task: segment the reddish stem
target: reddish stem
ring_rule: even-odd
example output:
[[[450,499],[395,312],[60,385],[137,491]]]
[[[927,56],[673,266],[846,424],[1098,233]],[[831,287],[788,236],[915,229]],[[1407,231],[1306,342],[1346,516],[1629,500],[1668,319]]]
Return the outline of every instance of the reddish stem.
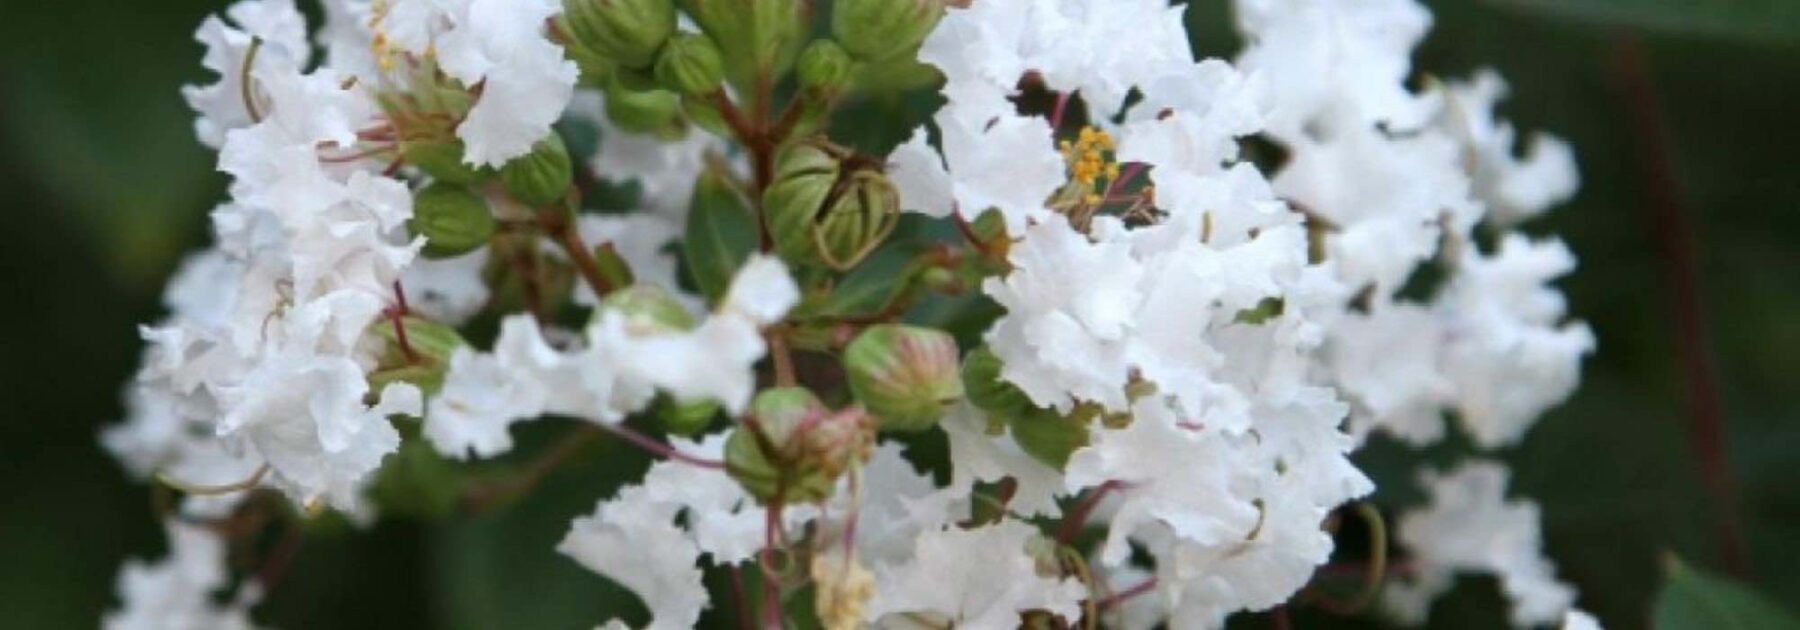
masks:
[[[1056,99],[1051,116],[1049,120],[1053,135],[1062,128],[1062,124],[1070,98],[1070,94],[1065,92],[1060,92],[1056,94]]]
[[[1154,591],[1157,586],[1157,580],[1154,576],[1126,590],[1116,592],[1102,599],[1096,603],[1096,608],[1103,610],[1111,608],[1131,599]]]
[[[1091,513],[1105,496],[1112,491],[1126,486],[1123,482],[1115,481],[1109,481],[1093,489],[1071,512],[1064,520],[1058,532],[1057,537],[1058,542],[1066,545],[1079,534]]]
[[[656,456],[705,468],[723,470],[727,464],[721,461],[702,458],[687,454],[660,441],[637,432],[621,424],[598,424],[602,429]]]
[[[1682,205],[1683,192],[1678,182],[1667,120],[1658,97],[1646,51],[1635,35],[1623,35],[1614,44],[1615,79],[1639,145],[1640,168],[1654,241],[1658,250],[1659,275],[1674,313],[1675,346],[1682,365],[1687,392],[1690,440],[1703,483],[1712,500],[1719,550],[1726,572],[1741,578],[1750,574],[1750,564],[1738,516],[1737,488],[1725,448],[1725,418],[1698,269],[1694,230]]]

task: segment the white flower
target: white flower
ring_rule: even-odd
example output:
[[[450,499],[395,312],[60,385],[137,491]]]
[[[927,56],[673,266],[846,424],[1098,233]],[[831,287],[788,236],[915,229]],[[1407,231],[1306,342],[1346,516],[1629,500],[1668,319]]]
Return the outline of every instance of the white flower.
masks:
[[[293,0],[241,0],[226,10],[228,21],[217,16],[209,16],[195,33],[195,39],[208,48],[201,64],[219,76],[218,82],[206,86],[192,85],[183,87],[182,93],[188,104],[200,115],[195,122],[196,133],[203,144],[216,149],[224,143],[226,132],[253,124],[251,112],[246,109],[246,90],[241,80],[245,75],[249,52],[254,42],[259,41],[253,70],[292,71],[305,64],[311,56],[306,37],[305,19],[295,7]],[[259,91],[251,89],[248,97],[253,100],[262,98]]]
[[[1249,44],[1237,63],[1247,71],[1257,71],[1269,81],[1277,99],[1270,120],[1270,130],[1287,141],[1302,137],[1307,126],[1367,125],[1379,121],[1410,121],[1418,106],[1403,84],[1410,71],[1410,54],[1432,24],[1430,14],[1414,0],[1235,0],[1234,15]]]
[[[1002,279],[987,279],[982,290],[1008,311],[986,335],[986,340],[1004,364],[1002,376],[1025,392],[1037,404],[1068,412],[1078,399],[1094,401],[1116,410],[1126,408],[1124,388],[1129,373],[1127,335],[1135,325],[1142,294],[1139,284],[1143,271],[1126,242],[1092,242],[1059,217],[1029,227],[1008,254],[1014,270]]]
[[[992,436],[986,432],[987,415],[969,405],[961,405],[943,418],[939,424],[948,436],[952,469],[951,491],[963,494],[970,492],[976,482],[996,482],[1010,477],[1016,484],[1008,508],[1014,513],[1028,517],[1041,516],[1053,518],[1062,515],[1055,500],[1065,493],[1062,474],[1024,452],[1010,435]]]
[[[1324,358],[1338,386],[1357,404],[1353,425],[1360,434],[1376,427],[1419,447],[1435,443],[1445,435],[1442,411],[1452,402],[1456,387],[1443,373],[1440,364],[1441,351],[1447,340],[1441,319],[1431,310],[1407,303],[1373,304],[1368,314],[1348,313],[1334,325]]]
[[[456,132],[468,148],[464,161],[473,166],[499,166],[530,151],[535,143],[544,138],[570,102],[579,73],[574,62],[564,59],[562,49],[546,37],[544,24],[561,10],[561,4],[550,0],[395,0],[376,27],[396,45],[418,57],[434,56],[446,74],[470,87],[480,86],[480,96]]]
[[[1344,281],[1355,287],[1373,284],[1381,298],[1398,291],[1415,266],[1435,255],[1446,228],[1461,236],[1475,221],[1481,208],[1471,197],[1469,180],[1459,164],[1460,148],[1453,140],[1430,133],[1411,138],[1390,138],[1372,128],[1351,128],[1323,139],[1302,138],[1289,145],[1294,155],[1273,181],[1276,192],[1336,227],[1328,238],[1328,259],[1334,261]]]
[[[1045,577],[1037,572],[1037,563],[1027,549],[1039,535],[1033,527],[1018,521],[1008,520],[971,530],[951,528],[923,533],[916,540],[913,559],[901,565],[877,567],[878,591],[865,612],[865,618],[872,623],[885,624],[902,613],[926,614],[942,619],[954,627],[980,629],[1016,627],[1021,611],[1044,610],[1068,620],[1076,619],[1087,590],[1076,580]]]
[[[1561,630],[1602,630],[1602,626],[1593,615],[1576,609],[1570,609],[1565,615],[1562,622]]]
[[[124,608],[106,613],[102,626],[107,630],[159,630],[173,628],[188,630],[248,630],[254,627],[250,621],[246,603],[242,601],[223,604],[214,603],[213,594],[227,584],[226,550],[224,541],[205,527],[170,521],[165,528],[169,539],[170,555],[161,562],[151,564],[133,560],[127,563],[120,572],[117,583]]]
[[[647,491],[641,488],[627,488],[618,498],[602,503],[594,515],[576,520],[556,550],[574,559],[583,566],[627,588],[644,601],[653,616],[648,629],[671,630],[694,627],[709,600],[698,563],[700,550],[686,532],[667,519],[642,512],[652,506],[638,498]]]
[[[954,208],[970,219],[989,209],[996,209],[1005,217],[1008,233],[1017,236],[1031,223],[1044,221],[1053,216],[1045,201],[1065,183],[1064,162],[1055,148],[1050,127],[1043,119],[1015,114],[999,92],[982,89],[971,92],[945,106],[934,118],[942,139],[942,167],[926,145],[922,128],[894,154],[904,208],[933,216],[947,216]]]
[[[1091,444],[1075,451],[1067,465],[1066,488],[1071,493],[1112,483],[1120,500],[1109,522],[1107,538],[1100,555],[1104,563],[1116,566],[1128,559],[1128,538],[1151,526],[1163,527],[1175,537],[1207,546],[1243,540],[1258,522],[1258,511],[1248,498],[1239,496],[1234,488],[1244,470],[1234,465],[1240,458],[1238,440],[1177,417],[1159,397],[1151,397],[1137,404],[1132,423],[1125,428],[1094,430]]]
[[[1026,73],[1037,73],[1053,91],[1077,93],[1108,117],[1121,108],[1127,92],[1166,65],[1192,62],[1180,8],[1159,0],[991,0],[951,9],[921,47],[920,59],[938,67],[952,83],[979,83],[1010,94]]]
[[[1521,628],[1555,623],[1569,610],[1576,594],[1571,587],[1555,579],[1555,567],[1543,556],[1538,505],[1530,501],[1505,499],[1508,471],[1499,463],[1471,459],[1446,475],[1424,470],[1419,479],[1431,497],[1430,506],[1403,514],[1398,523],[1397,540],[1409,551],[1420,574],[1416,582],[1389,585],[1387,600],[1396,613],[1414,621],[1422,621],[1432,599],[1450,588],[1455,573],[1472,572],[1492,574],[1499,579],[1502,591],[1512,603],[1512,624]]]
[[[1573,269],[1576,261],[1565,246],[1557,241],[1534,243],[1521,234],[1508,234],[1493,257],[1466,251],[1456,275],[1440,300],[1448,339],[1443,360],[1445,375],[1454,383],[1461,422],[1480,445],[1490,448],[1516,443],[1542,412],[1568,398],[1579,382],[1581,358],[1595,349],[1595,338],[1584,323],[1563,323],[1567,305],[1562,295],[1545,284]]]
[[[1468,82],[1451,82],[1446,93],[1445,112],[1439,115],[1450,136],[1462,139],[1473,162],[1467,165],[1473,177],[1476,193],[1487,205],[1490,218],[1502,224],[1512,224],[1535,216],[1573,196],[1580,183],[1572,150],[1568,144],[1555,136],[1539,133],[1527,137],[1523,156],[1514,156],[1515,132],[1510,124],[1494,118],[1493,111],[1509,91],[1505,81],[1492,69],[1482,69]]]

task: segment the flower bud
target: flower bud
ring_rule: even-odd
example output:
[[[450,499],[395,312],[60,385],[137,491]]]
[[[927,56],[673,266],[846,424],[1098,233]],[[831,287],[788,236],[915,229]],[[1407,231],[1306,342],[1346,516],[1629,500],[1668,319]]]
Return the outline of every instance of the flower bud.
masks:
[[[857,400],[879,419],[883,429],[903,431],[924,430],[934,425],[942,416],[946,407],[964,397],[963,384],[959,374],[956,343],[949,334],[934,329],[894,324],[885,324],[868,328],[844,350],[844,363],[850,387]]]
[[[707,429],[722,409],[721,405],[715,401],[681,402],[667,395],[659,395],[655,403],[654,410],[665,429],[669,434],[692,437],[699,434]]]
[[[651,284],[639,284],[623,288],[609,293],[602,302],[601,313],[616,314],[624,318],[626,331],[634,335],[645,335],[687,331],[697,326],[696,317],[664,288]]]
[[[685,0],[684,7],[700,28],[719,45],[734,81],[745,81],[758,74],[773,74],[790,61],[807,24],[809,2],[801,0]]]
[[[459,138],[404,140],[399,143],[402,158],[436,181],[452,184],[467,185],[475,184],[493,174],[491,169],[474,167],[464,162],[467,147]]]
[[[507,191],[514,199],[533,207],[547,206],[562,200],[571,186],[573,177],[571,158],[564,143],[558,134],[552,133],[536,144],[531,152],[507,162],[500,170],[500,178]]]
[[[406,382],[416,385],[429,394],[441,387],[452,354],[467,343],[453,327],[415,316],[405,316],[397,319],[384,317],[371,324],[370,333],[383,344],[377,355],[377,366],[369,375],[372,391],[378,391],[392,382]]]
[[[853,407],[833,414],[807,389],[795,387],[765,389],[752,403],[752,417],[756,422],[739,426],[727,440],[725,451],[728,472],[753,496],[762,501],[821,502],[830,498],[835,491],[836,481],[854,462],[864,460],[869,456],[874,440],[874,424],[860,407]]]
[[[632,90],[615,82],[604,91],[606,99],[606,114],[620,129],[631,132],[662,137],[680,133],[682,129],[682,100],[674,93],[663,89],[641,90]]]
[[[644,68],[654,63],[658,52],[676,30],[676,11],[672,0],[563,0],[564,12],[558,19],[558,26],[572,40],[571,44],[608,58],[625,67]]]
[[[722,55],[716,43],[705,35],[691,34],[681,34],[672,39],[664,48],[655,64],[655,77],[661,86],[682,95],[696,97],[708,95],[719,91],[724,79],[724,64]]]
[[[495,222],[486,201],[463,186],[439,182],[428,185],[414,195],[413,218],[407,223],[411,232],[427,239],[422,252],[428,258],[438,259],[456,257],[486,245],[495,230]]]
[[[898,222],[899,204],[897,190],[872,162],[832,146],[805,141],[787,148],[778,160],[775,181],[764,194],[764,207],[777,253],[792,265],[819,264],[841,271],[853,267],[883,242]]]
[[[829,39],[820,39],[814,41],[803,50],[797,60],[795,70],[801,91],[810,93],[834,96],[844,88],[850,77],[853,61],[840,45]]]
[[[838,0],[833,7],[832,32],[850,54],[863,61],[878,62],[892,59],[915,49],[932,30],[944,13],[945,0]]]

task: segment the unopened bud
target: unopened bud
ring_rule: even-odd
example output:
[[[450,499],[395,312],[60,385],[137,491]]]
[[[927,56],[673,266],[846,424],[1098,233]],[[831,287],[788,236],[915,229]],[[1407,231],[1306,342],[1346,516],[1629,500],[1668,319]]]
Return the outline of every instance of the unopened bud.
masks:
[[[683,34],[675,37],[664,48],[655,65],[655,77],[661,86],[684,96],[704,96],[720,91],[724,78],[724,61],[717,44],[708,36],[697,34]]]
[[[849,53],[861,60],[871,62],[885,61],[914,50],[932,30],[944,13],[945,0],[838,0],[833,7],[832,27],[834,36],[841,42]]]
[[[474,184],[493,174],[491,169],[474,167],[465,162],[466,146],[460,139],[402,140],[399,145],[402,158],[435,181],[463,185]]]
[[[735,80],[745,80],[758,73],[771,73],[791,59],[806,25],[810,3],[802,0],[685,0],[684,7],[700,28],[718,44]]]
[[[814,41],[803,50],[797,60],[795,70],[801,90],[815,94],[834,95],[841,91],[849,80],[853,62],[851,58],[839,44],[829,39],[820,39]]]
[[[883,429],[903,431],[924,430],[934,425],[943,415],[947,407],[964,397],[964,388],[959,373],[957,345],[948,333],[932,329],[906,325],[884,324],[867,329],[844,350],[844,362],[850,387],[857,400],[879,419]]]
[[[839,271],[852,268],[883,242],[898,222],[899,204],[897,191],[875,164],[836,147],[816,142],[801,142],[790,147],[778,158],[776,180],[764,194],[764,206],[777,253],[790,263],[822,265]]]
[[[564,12],[558,19],[558,27],[572,40],[571,45],[586,49],[626,67],[645,68],[654,63],[657,53],[676,30],[676,13],[673,0],[563,0]]]
[[[663,89],[633,90],[615,82],[604,91],[606,102],[606,114],[621,130],[637,133],[665,137],[682,129],[682,100],[674,93]]]
[[[507,162],[500,170],[500,178],[507,191],[514,199],[534,207],[547,206],[562,200],[570,188],[573,178],[571,158],[560,136],[553,132],[535,145],[531,152]]]
[[[835,491],[836,481],[853,463],[868,458],[874,439],[873,423],[859,406],[833,413],[808,390],[794,386],[764,390],[752,403],[753,424],[740,425],[727,440],[725,451],[728,471],[752,496],[765,503],[773,501],[816,503],[829,499]]]
[[[411,232],[427,239],[422,252],[428,258],[439,259],[460,256],[487,244],[495,229],[495,222],[486,201],[463,186],[438,181],[425,187],[414,195],[413,218],[407,223]]]
[[[371,324],[370,333],[383,344],[377,355],[377,366],[370,374],[371,390],[378,391],[390,383],[403,382],[414,384],[429,394],[441,388],[452,354],[467,343],[454,328],[434,321],[414,316],[397,317],[384,317]]]

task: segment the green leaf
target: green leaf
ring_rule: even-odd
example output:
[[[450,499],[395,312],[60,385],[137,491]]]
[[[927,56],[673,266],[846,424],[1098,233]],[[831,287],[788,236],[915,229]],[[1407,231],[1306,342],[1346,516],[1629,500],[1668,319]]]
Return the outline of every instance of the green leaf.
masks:
[[[1791,46],[1800,38],[1800,4],[1787,0],[1486,0],[1491,4],[1605,25]]]
[[[724,294],[733,276],[757,245],[757,230],[747,206],[723,174],[709,168],[701,176],[696,186],[685,232],[684,256],[693,283],[710,302],[717,302]]]
[[[1666,560],[1668,579],[1657,600],[1654,612],[1654,626],[1660,630],[1788,630],[1800,628],[1800,620],[1762,595],[1739,583],[1692,568],[1671,556]]]

